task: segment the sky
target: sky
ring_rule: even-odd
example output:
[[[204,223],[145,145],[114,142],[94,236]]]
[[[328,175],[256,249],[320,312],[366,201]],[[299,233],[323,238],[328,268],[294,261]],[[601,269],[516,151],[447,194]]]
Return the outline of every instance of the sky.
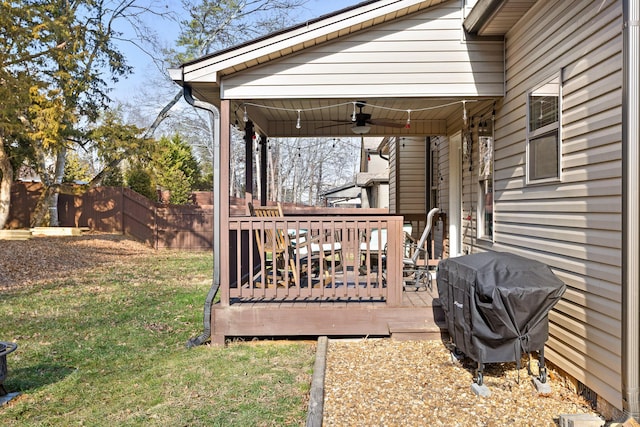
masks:
[[[125,54],[128,62],[133,68],[133,74],[126,79],[123,79],[115,85],[111,96],[116,101],[126,102],[131,100],[133,94],[137,92],[140,88],[144,86],[145,81],[151,73],[157,73],[157,69],[151,64],[147,56],[138,49],[127,43],[121,43],[120,47]],[[307,0],[306,9],[300,12],[300,18],[296,21],[301,22],[357,4],[365,0]],[[165,21],[156,20],[150,23],[163,39],[164,43],[171,44],[177,35],[178,29],[176,24],[172,24]],[[168,0],[169,4],[180,5],[179,1],[175,0]],[[127,30],[123,29],[125,33],[125,38]]]

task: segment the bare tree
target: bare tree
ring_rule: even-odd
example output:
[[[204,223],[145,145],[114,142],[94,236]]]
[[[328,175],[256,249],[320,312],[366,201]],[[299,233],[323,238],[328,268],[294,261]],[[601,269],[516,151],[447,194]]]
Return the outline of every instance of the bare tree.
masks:
[[[198,58],[211,53],[246,41],[283,28],[292,24],[291,17],[295,16],[292,12],[305,4],[307,0],[204,0],[200,1],[182,0],[183,7],[188,17],[180,22],[181,28],[176,49],[160,49],[165,55],[161,58],[154,56],[154,61],[161,67],[166,68]],[[161,124],[169,115],[170,110],[179,102],[182,96],[182,90],[174,91],[173,97],[161,109],[147,131],[147,136],[153,135]]]
[[[354,181],[354,171],[358,161],[359,152],[357,143],[350,139],[297,138],[299,139],[269,139],[269,147],[270,187],[270,198],[283,201],[316,205],[321,203],[320,194],[331,188],[349,183]]]

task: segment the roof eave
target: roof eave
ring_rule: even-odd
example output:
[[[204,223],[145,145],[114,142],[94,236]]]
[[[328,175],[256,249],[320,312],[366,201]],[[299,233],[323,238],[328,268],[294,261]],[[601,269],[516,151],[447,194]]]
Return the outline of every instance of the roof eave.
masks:
[[[478,0],[468,15],[463,22],[463,27],[468,33],[481,36],[505,36],[508,31],[525,15],[537,0]]]
[[[466,31],[472,34],[479,34],[481,30],[504,4],[507,0],[479,0],[473,7],[469,15],[464,20],[463,25]]]

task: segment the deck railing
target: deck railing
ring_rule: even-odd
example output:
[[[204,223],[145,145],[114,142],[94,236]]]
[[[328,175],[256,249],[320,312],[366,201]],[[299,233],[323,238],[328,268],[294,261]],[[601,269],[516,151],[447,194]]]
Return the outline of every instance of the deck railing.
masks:
[[[242,300],[312,302],[362,300],[384,302],[389,305],[400,305],[402,291],[402,278],[403,216],[333,215],[286,215],[281,217],[254,217],[246,216],[229,218],[229,301]]]

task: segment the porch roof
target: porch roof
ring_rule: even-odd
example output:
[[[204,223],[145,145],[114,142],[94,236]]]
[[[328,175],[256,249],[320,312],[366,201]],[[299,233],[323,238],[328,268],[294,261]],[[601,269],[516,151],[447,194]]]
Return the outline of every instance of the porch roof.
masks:
[[[351,119],[356,111],[371,115],[369,135],[442,135],[462,121],[464,109],[486,110],[504,94],[503,39],[467,38],[462,27],[463,10],[458,1],[432,0],[379,0],[365,2],[241,45],[184,64],[170,71],[171,78],[179,84],[189,86],[197,99],[219,106],[221,98],[232,100],[232,121],[241,121],[246,113],[260,131],[271,137],[353,136]],[[358,101],[365,101],[361,110]]]

